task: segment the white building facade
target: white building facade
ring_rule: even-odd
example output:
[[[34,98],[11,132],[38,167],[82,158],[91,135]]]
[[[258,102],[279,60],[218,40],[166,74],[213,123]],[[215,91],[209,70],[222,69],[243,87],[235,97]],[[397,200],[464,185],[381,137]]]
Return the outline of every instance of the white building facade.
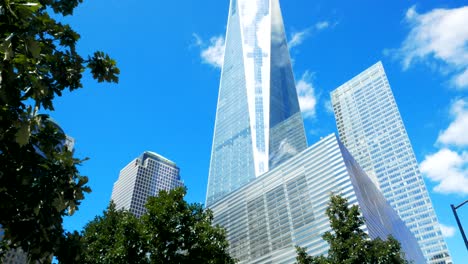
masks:
[[[427,190],[401,117],[382,64],[380,61],[374,65],[339,87],[330,94],[340,139],[367,174],[376,180],[384,196],[398,213],[416,237],[428,262],[432,264],[447,264],[452,262]]]
[[[324,233],[331,230],[328,217],[325,213],[331,194],[339,194],[348,199],[349,203],[358,205],[366,223],[362,228],[372,239],[379,237],[385,240],[390,234],[400,242],[408,260],[412,260],[416,264],[426,263],[423,255],[414,236],[387,202],[380,191],[355,161],[346,149],[338,140],[335,135],[331,134],[279,166],[271,170],[237,191],[214,203],[210,208],[214,213],[214,224],[218,224],[226,228],[229,242],[231,255],[242,263],[295,263],[296,254],[295,246],[306,247],[309,255],[326,255],[330,246],[321,238]]]
[[[146,151],[139,157],[135,159],[120,171],[119,179],[115,182],[111,198],[116,205],[116,209],[124,209],[128,210],[138,217],[144,214],[146,211],[145,205],[148,197],[157,195],[162,190],[168,191],[172,189],[183,185],[179,175],[180,170],[175,163],[154,152]]]

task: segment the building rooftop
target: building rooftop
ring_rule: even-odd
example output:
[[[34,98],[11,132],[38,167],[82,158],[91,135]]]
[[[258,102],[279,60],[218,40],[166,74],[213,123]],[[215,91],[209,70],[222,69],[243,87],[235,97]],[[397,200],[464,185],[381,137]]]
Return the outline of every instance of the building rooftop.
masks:
[[[145,154],[150,157],[155,159],[169,164],[175,166],[177,166],[176,163],[170,160],[155,152],[151,151],[145,151],[143,155],[144,158]]]

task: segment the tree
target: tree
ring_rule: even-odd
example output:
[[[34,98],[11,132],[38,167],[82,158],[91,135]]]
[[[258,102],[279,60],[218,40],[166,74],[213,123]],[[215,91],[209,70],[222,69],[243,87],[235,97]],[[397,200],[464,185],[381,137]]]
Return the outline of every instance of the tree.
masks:
[[[90,263],[102,264],[106,263],[125,264],[130,263],[141,264],[148,263],[148,258],[146,254],[147,250],[147,242],[144,236],[144,228],[140,220],[135,217],[132,213],[122,210],[117,210],[112,202],[102,216],[98,216],[86,225],[82,234],[82,251],[81,256],[77,259],[75,263]],[[60,263],[72,263],[69,261],[63,261],[59,259]]]
[[[149,198],[146,206],[148,211],[139,219],[129,212],[124,210],[115,210],[115,205],[111,204],[102,216],[97,217],[85,226],[81,239],[82,249],[79,259],[71,261],[58,260],[62,263],[160,263],[171,263],[182,264],[186,263],[231,264],[236,263],[229,255],[227,250],[228,246],[224,230],[218,226],[212,226],[213,215],[210,210],[205,210],[200,204],[190,204],[183,200],[186,193],[186,188],[178,188],[171,191],[160,191],[158,196]]]
[[[336,195],[332,195],[329,206],[326,211],[333,232],[327,232],[323,235],[323,239],[329,243],[330,247],[328,254],[328,258],[331,263],[339,263],[360,264],[365,263],[366,257],[367,235],[360,227],[365,223],[361,216],[357,204],[349,207],[346,199]]]
[[[29,254],[31,260],[45,260],[57,252],[68,252],[61,248],[73,235],[63,233],[62,218],[73,213],[90,189],[87,185],[88,178],[79,174],[77,167],[83,160],[74,158],[72,152],[63,146],[65,139],[64,133],[44,115],[39,114],[43,110],[54,111],[53,100],[67,89],[72,91],[82,87],[81,80],[83,72],[87,69],[98,82],[117,82],[119,71],[114,60],[102,52],[96,52],[85,59],[76,52],[76,44],[80,37],[70,26],[59,22],[50,16],[49,12],[55,13],[54,17],[71,15],[74,8],[83,0],[0,0],[0,202],[0,224],[6,233],[0,245],[0,257],[10,248],[20,247]]]
[[[327,256],[308,256],[306,252],[306,248],[296,247],[297,256],[296,259],[298,264],[322,264],[326,263],[335,264],[360,264],[367,263],[372,264],[376,263],[385,264],[405,264],[409,263],[405,258],[398,241],[390,236],[384,241],[379,238],[372,240],[369,237],[360,227],[364,224],[364,220],[360,214],[358,206],[354,205],[350,207],[346,199],[338,195],[333,195],[330,200],[326,213],[329,219],[332,232],[325,232],[322,237],[330,246]]]
[[[297,257],[296,258],[297,264],[325,264],[329,263],[328,261],[325,257],[321,256],[315,256],[313,257],[308,255],[306,251],[306,248],[296,246]]]
[[[397,263],[395,264],[404,263],[402,264],[410,263],[403,257],[403,253],[401,250],[401,245],[396,239],[390,236],[384,241],[379,238],[375,239],[370,242],[370,248],[368,252],[368,263]]]
[[[159,192],[158,196],[149,198],[146,207],[148,212],[142,216],[142,220],[149,243],[151,262],[152,264],[173,263],[190,263],[225,264],[236,263],[228,254],[228,243],[225,236],[225,232],[220,226],[212,226],[213,214],[209,209],[204,210],[201,204],[189,204],[183,199],[186,193],[186,188],[177,188],[169,192],[163,191]]]

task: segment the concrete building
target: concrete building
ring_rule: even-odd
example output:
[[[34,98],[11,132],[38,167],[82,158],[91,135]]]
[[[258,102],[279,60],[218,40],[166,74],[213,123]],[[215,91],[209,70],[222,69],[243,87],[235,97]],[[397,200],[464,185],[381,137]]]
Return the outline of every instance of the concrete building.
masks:
[[[115,182],[111,198],[116,205],[117,210],[124,208],[135,214],[138,218],[146,212],[145,205],[148,197],[157,195],[160,190],[169,190],[183,185],[179,175],[180,170],[175,163],[154,152],[146,151],[139,157],[132,161],[120,171],[119,179]]]

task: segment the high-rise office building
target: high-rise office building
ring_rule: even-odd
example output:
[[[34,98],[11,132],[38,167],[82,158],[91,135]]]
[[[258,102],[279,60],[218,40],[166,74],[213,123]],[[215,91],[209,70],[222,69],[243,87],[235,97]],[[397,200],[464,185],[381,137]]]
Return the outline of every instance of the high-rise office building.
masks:
[[[179,175],[179,169],[175,163],[154,152],[146,151],[142,155],[131,162],[121,170],[118,180],[115,182],[111,198],[116,205],[117,209],[125,208],[138,217],[142,216],[146,211],[145,204],[149,196],[156,196],[160,190],[169,190],[183,185]]]
[[[296,254],[294,245],[308,248],[308,253],[314,255],[327,253],[328,245],[322,238],[323,233],[331,229],[325,212],[331,193],[340,193],[352,203],[359,205],[367,221],[363,228],[372,238],[379,237],[385,239],[390,233],[400,241],[407,256],[418,264],[425,261],[414,237],[384,198],[375,185],[361,169],[333,134],[308,148],[298,101],[280,9],[278,0],[231,0],[229,13],[224,60],[221,78],[207,193],[207,206],[214,212],[214,223],[226,228],[231,254],[242,263],[294,263]]]
[[[305,149],[307,144],[293,76],[284,28],[278,0],[231,0],[226,37],[224,61],[221,76],[208,183],[206,203],[208,206],[218,200]]]
[[[429,263],[451,263],[451,259],[427,190],[419,169],[414,153],[381,62],[374,65],[339,87],[331,93],[331,99],[334,111],[340,139],[367,174],[375,178],[379,184],[384,196],[399,214],[416,237],[426,258]]]
[[[306,247],[309,255],[320,255],[327,254],[329,246],[322,238],[323,233],[331,230],[328,217],[325,212],[331,193],[339,194],[348,199],[349,203],[358,205],[365,220],[365,225],[361,228],[373,239],[379,237],[384,239],[391,234],[400,242],[407,258],[417,264],[426,263],[424,257],[414,236],[385,199],[377,187],[364,172],[333,133],[292,158],[246,185],[213,204],[210,208],[214,213],[214,223],[226,227],[231,255],[242,263],[294,263],[296,256],[295,246]]]

